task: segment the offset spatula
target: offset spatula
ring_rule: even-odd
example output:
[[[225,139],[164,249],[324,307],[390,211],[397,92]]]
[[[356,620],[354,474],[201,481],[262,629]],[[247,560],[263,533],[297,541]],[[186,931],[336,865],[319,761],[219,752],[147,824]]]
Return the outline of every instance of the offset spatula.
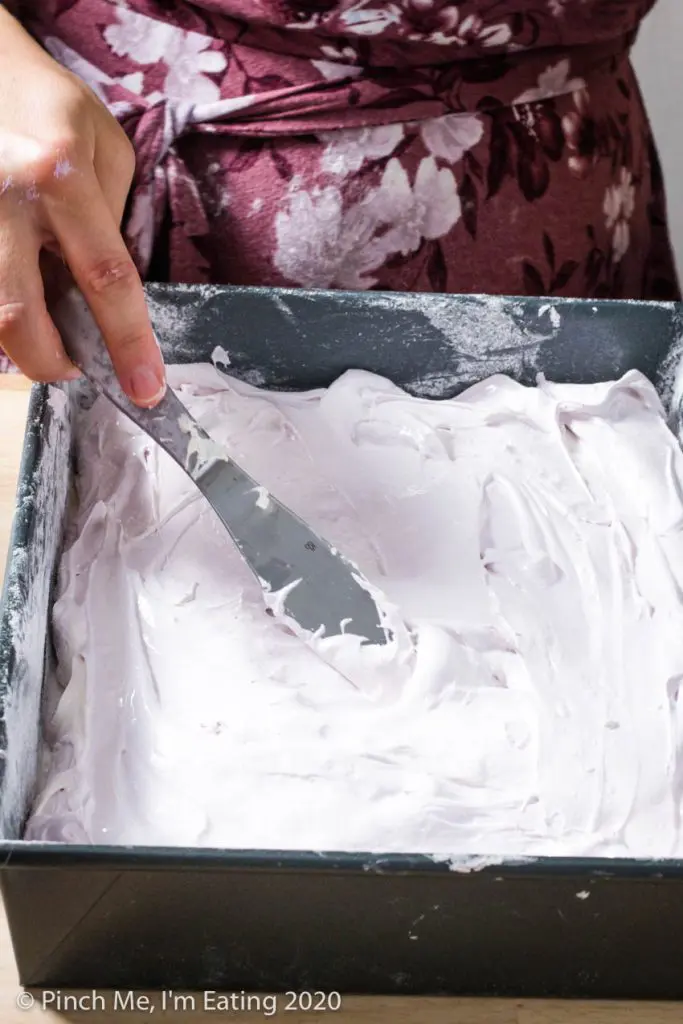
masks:
[[[101,392],[173,457],[211,504],[264,591],[266,605],[304,640],[313,640],[316,651],[338,668],[337,644],[320,644],[318,640],[351,634],[360,639],[360,654],[366,651],[375,665],[372,648],[391,646],[395,638],[387,625],[386,611],[381,610],[373,596],[375,591],[351,563],[248,475],[206,433],[170,389],[153,410],[137,407],[121,389],[104,341],[86,303],[79,291],[71,288],[50,310],[70,357],[97,391]],[[365,675],[362,655],[358,663],[358,675]],[[362,686],[362,679],[350,680]]]

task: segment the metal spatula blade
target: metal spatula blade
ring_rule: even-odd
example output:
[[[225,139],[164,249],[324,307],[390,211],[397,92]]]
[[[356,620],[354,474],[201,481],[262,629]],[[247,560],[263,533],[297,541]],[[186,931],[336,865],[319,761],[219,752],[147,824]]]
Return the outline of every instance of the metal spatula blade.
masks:
[[[353,565],[237,465],[207,434],[170,389],[155,409],[143,409],[135,405],[121,389],[102,336],[81,293],[73,288],[50,309],[68,354],[96,390],[106,395],[114,404],[171,455],[206,497],[264,590],[267,605],[285,620],[290,620],[304,634],[332,637],[351,634],[361,639],[362,647],[387,645],[392,639],[386,617],[373,597],[373,588]]]

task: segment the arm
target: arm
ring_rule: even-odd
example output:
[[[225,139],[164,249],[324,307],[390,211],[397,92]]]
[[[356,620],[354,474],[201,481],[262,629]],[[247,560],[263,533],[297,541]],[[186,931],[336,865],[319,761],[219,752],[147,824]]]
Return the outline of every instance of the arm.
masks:
[[[105,339],[124,390],[138,404],[154,405],[164,391],[164,367],[149,321],[142,284],[119,230],[136,160],[127,137],[114,118],[87,87],[40,48],[7,9],[0,7],[0,345],[24,373],[36,380],[57,380],[76,375],[46,308],[40,261],[45,250],[61,255],[90,306]]]

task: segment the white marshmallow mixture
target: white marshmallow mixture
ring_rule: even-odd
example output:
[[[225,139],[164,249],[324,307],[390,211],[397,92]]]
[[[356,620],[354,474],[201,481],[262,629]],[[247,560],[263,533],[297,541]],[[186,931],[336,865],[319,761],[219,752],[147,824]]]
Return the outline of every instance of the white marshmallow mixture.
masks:
[[[653,387],[637,373],[604,385],[524,387],[497,376],[448,401],[419,400],[367,372],[349,372],[327,390],[295,395],[260,392],[205,365],[170,368],[170,381],[198,420],[252,475],[352,559],[399,609],[416,636],[416,662],[408,679],[381,695],[356,689],[264,613],[262,593],[214,515],[179,468],[102,398],[79,416],[78,497],[61,563],[54,624],[59,675],[46,721],[46,777],[26,833],[27,839],[248,848],[425,852],[442,856],[596,855],[681,856],[683,621],[683,460]]]

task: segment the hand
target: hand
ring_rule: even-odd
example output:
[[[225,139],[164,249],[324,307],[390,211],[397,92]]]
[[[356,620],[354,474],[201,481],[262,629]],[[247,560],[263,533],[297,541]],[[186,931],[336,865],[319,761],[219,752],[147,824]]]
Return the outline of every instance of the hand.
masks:
[[[135,166],[134,152],[123,130],[87,86],[47,55],[6,11],[0,8],[0,346],[25,374],[36,381],[55,381],[79,376],[65,352],[58,333],[48,313],[40,267],[41,249],[60,254],[86,299],[105,339],[123,389],[139,405],[154,406],[166,390],[163,361],[151,327],[142,284],[119,229]]]

